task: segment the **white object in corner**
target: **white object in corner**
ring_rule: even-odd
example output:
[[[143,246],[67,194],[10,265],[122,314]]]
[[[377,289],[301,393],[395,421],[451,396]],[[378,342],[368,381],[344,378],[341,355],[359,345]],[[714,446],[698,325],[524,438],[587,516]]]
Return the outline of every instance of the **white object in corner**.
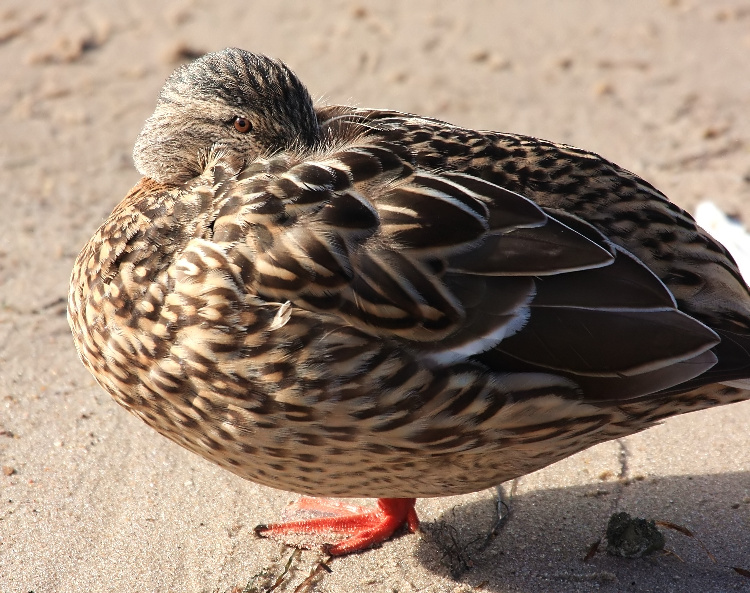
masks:
[[[727,248],[736,261],[744,279],[750,284],[750,235],[742,224],[726,215],[720,208],[713,203],[706,201],[698,205],[695,215],[696,222]]]

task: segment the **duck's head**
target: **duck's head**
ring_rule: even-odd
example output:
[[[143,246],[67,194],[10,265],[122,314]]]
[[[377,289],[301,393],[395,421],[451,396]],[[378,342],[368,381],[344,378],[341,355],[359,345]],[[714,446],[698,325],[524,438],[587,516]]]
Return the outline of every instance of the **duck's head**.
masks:
[[[236,168],[258,157],[283,150],[313,148],[319,140],[320,131],[310,95],[294,73],[282,62],[235,48],[229,48],[219,52],[206,54],[197,60],[179,68],[168,78],[160,94],[154,113],[146,122],[136,142],[133,155],[136,166],[141,174],[164,184],[179,184],[201,174],[206,155],[212,148],[221,149],[226,160]]]

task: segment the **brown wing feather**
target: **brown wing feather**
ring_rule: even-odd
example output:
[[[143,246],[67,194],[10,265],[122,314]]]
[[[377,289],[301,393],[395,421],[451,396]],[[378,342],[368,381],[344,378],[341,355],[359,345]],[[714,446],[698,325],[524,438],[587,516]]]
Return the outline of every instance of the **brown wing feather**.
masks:
[[[230,253],[250,293],[269,301],[289,301],[303,309],[336,315],[371,335],[399,340],[437,363],[466,359],[499,345],[497,355],[537,370],[552,370],[573,376],[612,377],[649,373],[701,355],[717,343],[717,335],[698,321],[678,311],[670,290],[639,258],[605,238],[601,227],[574,213],[575,208],[562,209],[549,202],[546,210],[511,190],[497,185],[477,166],[480,156],[468,154],[464,165],[443,171],[431,166],[434,146],[427,148],[410,136],[409,117],[381,113],[372,130],[317,159],[311,156],[301,160],[287,153],[257,162],[217,190],[226,194],[213,226],[214,238],[228,241]],[[455,129],[442,140],[439,153],[459,154],[493,146],[479,133]],[[440,138],[439,125],[419,119],[420,129],[434,127],[431,139]],[[686,364],[668,376],[692,378]]]
[[[525,198],[478,178],[461,174],[439,175],[414,166],[412,153],[402,147],[394,151],[392,142],[378,142],[347,146],[319,161],[311,159],[298,163],[284,155],[255,166],[255,175],[244,173],[225,191],[228,195],[213,226],[214,237],[230,242],[232,252],[251,293],[273,301],[287,301],[312,311],[333,312],[372,334],[426,344],[429,351],[463,348],[475,341],[482,346],[468,347],[468,354],[487,348],[503,336],[518,330],[527,316],[526,306],[535,291],[533,280],[500,280],[499,276],[526,277],[608,265],[614,259],[603,241],[596,242],[556,221]],[[547,245],[547,251],[514,246]]]

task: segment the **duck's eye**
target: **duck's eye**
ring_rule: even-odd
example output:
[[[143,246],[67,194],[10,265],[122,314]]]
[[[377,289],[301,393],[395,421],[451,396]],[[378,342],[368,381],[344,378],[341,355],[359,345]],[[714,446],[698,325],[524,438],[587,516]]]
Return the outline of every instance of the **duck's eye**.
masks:
[[[241,116],[237,116],[234,120],[234,126],[237,131],[241,133],[247,133],[252,130],[252,125],[250,121],[246,118]]]

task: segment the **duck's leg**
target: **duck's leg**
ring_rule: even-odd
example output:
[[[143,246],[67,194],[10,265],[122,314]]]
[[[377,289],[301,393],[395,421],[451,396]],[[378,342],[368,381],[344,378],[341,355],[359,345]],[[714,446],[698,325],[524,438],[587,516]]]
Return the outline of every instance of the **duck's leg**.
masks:
[[[419,523],[415,508],[416,498],[378,498],[375,508],[361,507],[330,499],[318,499],[303,497],[296,506],[301,509],[312,510],[321,510],[334,516],[322,517],[265,525],[258,525],[255,529],[255,533],[261,536],[291,534],[337,534],[350,536],[342,541],[326,546],[326,551],[333,556],[339,556],[363,550],[388,539],[398,529],[405,523],[411,532],[417,531]]]

